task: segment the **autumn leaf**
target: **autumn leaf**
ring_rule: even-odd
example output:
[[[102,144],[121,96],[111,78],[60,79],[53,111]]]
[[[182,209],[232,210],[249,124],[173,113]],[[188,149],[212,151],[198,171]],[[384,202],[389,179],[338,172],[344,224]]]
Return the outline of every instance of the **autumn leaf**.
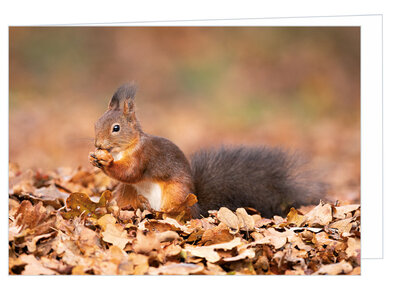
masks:
[[[66,203],[67,208],[71,210],[62,213],[64,218],[69,219],[83,215],[84,216],[89,216],[93,217],[98,218],[106,213],[106,207],[112,196],[110,191],[105,191],[101,196],[98,202],[93,202],[87,194],[77,192],[73,193],[67,198]]]
[[[10,223],[9,234],[9,240],[12,240],[29,235],[34,236],[46,234],[53,231],[52,226],[53,228],[56,217],[52,215],[44,208],[42,203],[38,202],[34,207],[30,201],[23,200],[20,205],[16,211],[13,217],[13,222]]]
[[[201,272],[204,268],[204,266],[200,263],[201,264],[183,263],[170,263],[172,264],[167,264],[158,268],[150,268],[149,273],[149,275],[180,275],[184,275],[195,274]]]
[[[294,224],[299,227],[302,226],[307,219],[308,218],[298,212],[296,209],[292,207],[287,215],[287,222],[290,224]]]
[[[235,231],[239,230],[239,220],[238,218],[232,211],[225,207],[221,207],[217,214],[217,216],[218,220],[226,225],[231,229],[234,231]]]
[[[53,275],[57,274],[55,271],[45,267],[43,264],[32,255],[21,255],[20,259],[27,264],[24,268],[24,269],[22,273],[24,275]]]
[[[237,216],[239,221],[239,228],[246,231],[250,231],[254,229],[255,225],[255,220],[251,217],[253,216],[248,215],[245,209],[243,208],[238,208],[235,213],[236,213]]]
[[[338,230],[340,234],[344,234],[349,233],[352,227],[353,218],[348,218],[346,219],[339,220],[335,222],[334,222],[329,225],[330,228],[334,228],[338,229]]]
[[[105,231],[108,224],[116,224],[117,220],[117,219],[110,214],[106,214],[97,220],[97,224],[100,226],[103,231]]]
[[[349,204],[351,205],[347,205],[335,207],[333,209],[333,217],[339,219],[344,219],[350,217],[352,216],[346,216],[349,214],[351,215],[351,213],[359,209],[361,205],[357,204]]]
[[[323,226],[327,225],[333,220],[332,211],[332,206],[329,204],[325,204],[321,202],[320,203],[320,204],[305,215],[306,219],[306,223],[310,225],[311,226],[320,225],[318,226]]]
[[[137,233],[136,242],[134,245],[134,248],[135,252],[140,253],[146,254],[154,250],[158,251],[161,247],[160,240],[159,240],[154,232],[150,232],[146,234],[139,230]]]
[[[127,233],[120,224],[107,224],[105,230],[101,234],[104,241],[112,244],[115,246],[119,247],[120,249],[124,249],[127,243],[131,241],[127,236]]]
[[[224,223],[220,223],[219,225],[211,229],[209,229],[203,232],[199,244],[208,245],[227,242],[231,241],[234,237],[231,233],[230,235],[229,229]]]
[[[207,246],[197,247],[191,246],[189,245],[185,246],[185,251],[189,252],[190,253],[194,256],[204,258],[208,261],[212,263],[216,262],[221,259],[221,258],[216,249],[230,250],[236,247],[241,244],[241,242],[240,238],[234,238],[233,240],[229,242],[211,245]]]
[[[314,274],[318,275],[325,274],[333,275],[342,274],[346,274],[352,271],[353,269],[350,263],[349,263],[345,261],[340,261],[342,262],[330,264],[321,266]]]

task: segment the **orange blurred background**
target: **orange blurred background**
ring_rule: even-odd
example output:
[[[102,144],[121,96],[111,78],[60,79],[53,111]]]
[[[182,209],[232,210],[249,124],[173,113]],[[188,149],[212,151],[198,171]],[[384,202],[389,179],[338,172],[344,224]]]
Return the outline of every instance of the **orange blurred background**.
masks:
[[[109,99],[120,84],[134,80],[139,86],[137,97],[137,114],[145,132],[169,138],[188,155],[200,148],[222,144],[258,144],[283,147],[303,153],[331,186],[331,194],[334,198],[359,201],[360,179],[360,29],[355,27],[140,27],[12,27],[9,32],[10,40],[10,119],[9,148],[10,162],[18,163],[22,169],[31,168],[51,169],[61,167],[91,167],[87,160],[88,153],[93,149],[94,123],[106,109]]]

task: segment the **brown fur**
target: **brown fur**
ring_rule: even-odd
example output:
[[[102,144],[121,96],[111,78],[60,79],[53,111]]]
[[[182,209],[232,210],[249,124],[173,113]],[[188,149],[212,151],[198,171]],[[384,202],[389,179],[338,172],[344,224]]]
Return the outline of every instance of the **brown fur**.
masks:
[[[141,195],[139,195],[133,185],[128,184],[124,183],[119,183],[115,191],[114,198],[117,202],[120,208],[127,208],[132,207],[130,208],[145,210],[145,209],[150,210],[151,210],[151,208],[149,204],[147,199]]]
[[[93,165],[99,167],[109,176],[124,184],[118,186],[116,197],[118,204],[126,206],[130,205],[136,208],[146,208],[147,204],[144,197],[137,194],[134,185],[139,182],[148,181],[159,183],[162,190],[162,201],[161,210],[168,215],[177,216],[185,212],[184,216],[189,216],[186,200],[193,189],[192,177],[189,163],[182,151],[174,144],[167,139],[146,134],[142,131],[135,114],[134,95],[134,86],[124,85],[117,90],[110,102],[109,108],[95,124],[96,140],[95,144],[97,148],[96,152],[90,154],[89,158]],[[120,131],[113,133],[113,127],[117,123],[120,127]],[[112,154],[123,156],[118,160],[114,161]],[[192,210],[196,213],[197,207],[193,205]]]

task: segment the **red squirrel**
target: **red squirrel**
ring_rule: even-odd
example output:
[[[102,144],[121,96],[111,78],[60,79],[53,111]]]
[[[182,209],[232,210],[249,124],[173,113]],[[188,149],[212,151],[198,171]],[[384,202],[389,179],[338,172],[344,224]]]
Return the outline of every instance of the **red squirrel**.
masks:
[[[260,212],[263,217],[270,217],[287,213],[291,207],[318,203],[324,194],[324,184],[306,179],[297,158],[289,155],[279,148],[255,147],[223,147],[199,151],[193,154],[189,162],[182,151],[172,142],[167,139],[144,133],[135,114],[135,104],[136,86],[130,83],[120,86],[112,97],[107,110],[98,120],[95,125],[95,151],[89,154],[90,162],[112,178],[118,181],[115,197],[119,206],[154,210],[175,218],[188,219],[207,215],[209,210],[217,210],[223,206],[234,210],[240,207],[251,207]]]

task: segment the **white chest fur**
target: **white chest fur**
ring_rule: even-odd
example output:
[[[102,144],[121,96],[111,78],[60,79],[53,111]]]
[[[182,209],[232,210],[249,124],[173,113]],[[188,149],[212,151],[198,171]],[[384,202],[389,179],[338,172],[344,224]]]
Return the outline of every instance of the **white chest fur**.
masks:
[[[119,152],[115,153],[112,153],[112,154],[114,161],[116,161],[120,160],[123,156],[123,152]]]
[[[145,197],[148,201],[150,205],[154,210],[159,211],[161,210],[162,194],[161,188],[159,184],[158,183],[150,182],[142,182],[134,185],[138,193],[139,194]]]

